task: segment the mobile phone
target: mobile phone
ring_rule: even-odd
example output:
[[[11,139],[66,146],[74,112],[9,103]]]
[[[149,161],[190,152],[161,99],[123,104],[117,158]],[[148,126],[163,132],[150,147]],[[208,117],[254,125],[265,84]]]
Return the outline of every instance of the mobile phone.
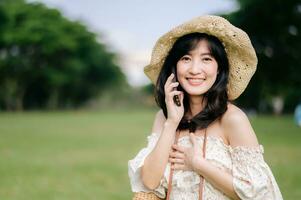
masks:
[[[179,95],[175,95],[173,98],[174,103],[179,107],[181,106],[181,104],[180,100]],[[173,77],[172,82],[177,82],[176,71],[175,73],[175,68],[174,69],[173,67],[172,72],[174,75],[174,79]],[[176,91],[178,89],[175,87],[174,86],[173,91]]]

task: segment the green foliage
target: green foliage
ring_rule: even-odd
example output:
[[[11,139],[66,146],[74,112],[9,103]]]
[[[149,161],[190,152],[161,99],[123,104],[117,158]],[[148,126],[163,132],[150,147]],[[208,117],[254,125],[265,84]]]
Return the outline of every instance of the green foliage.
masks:
[[[271,96],[282,96],[285,100],[285,110],[292,111],[301,97],[301,39],[300,35],[301,27],[301,0],[290,0],[285,2],[278,0],[238,0],[240,7],[238,11],[226,16],[232,23],[246,31],[249,35],[257,53],[259,62],[257,70],[248,87],[245,93],[239,98],[238,102],[249,107],[260,108],[261,103],[268,102]]]
[[[19,109],[42,108],[75,107],[81,105],[92,97],[101,94],[105,87],[113,83],[116,87],[121,84],[126,85],[125,78],[116,63],[116,56],[112,53],[108,51],[105,45],[98,42],[95,34],[87,30],[87,28],[79,22],[75,22],[68,20],[62,16],[58,10],[48,8],[40,3],[26,3],[20,0],[4,1],[0,4],[1,33],[0,36],[0,82],[1,86],[0,99],[0,109]]]
[[[155,90],[154,86],[151,82],[150,84],[148,84],[142,87],[141,90],[143,92],[147,94],[149,94],[153,95],[154,94],[154,90]]]

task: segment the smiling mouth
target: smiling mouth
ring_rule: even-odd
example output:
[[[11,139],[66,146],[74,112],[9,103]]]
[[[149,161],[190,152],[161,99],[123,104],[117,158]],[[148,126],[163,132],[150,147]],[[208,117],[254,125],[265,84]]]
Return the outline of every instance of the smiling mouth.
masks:
[[[188,82],[190,85],[197,86],[202,84],[205,80],[206,79],[196,78],[187,78],[185,79],[189,81]]]

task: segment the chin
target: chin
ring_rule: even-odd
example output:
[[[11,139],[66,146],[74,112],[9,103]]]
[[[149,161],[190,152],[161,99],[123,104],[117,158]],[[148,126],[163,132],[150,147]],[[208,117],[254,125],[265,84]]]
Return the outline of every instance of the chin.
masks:
[[[190,95],[195,96],[199,96],[204,94],[208,91],[207,87],[206,89],[202,88],[196,88],[198,87],[193,88],[189,87],[185,87],[187,88],[184,88],[186,92]]]
[[[204,92],[205,93],[201,92],[186,92],[190,95],[188,96],[201,96],[206,93]]]

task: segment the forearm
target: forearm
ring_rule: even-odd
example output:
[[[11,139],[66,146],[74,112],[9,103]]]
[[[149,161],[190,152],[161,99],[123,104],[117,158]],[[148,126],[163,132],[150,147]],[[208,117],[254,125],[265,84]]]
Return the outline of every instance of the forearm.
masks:
[[[198,174],[202,175],[205,179],[205,180],[209,182],[218,189],[233,199],[238,200],[240,199],[238,195],[236,193],[232,184],[233,178],[231,174],[225,171],[223,171],[212,164],[208,161],[207,160],[203,160],[201,164],[202,166],[196,168],[195,170]]]
[[[171,149],[171,147],[175,139],[175,134],[177,126],[178,125],[167,120],[164,124],[164,126],[157,143],[153,150],[146,158],[144,162],[144,164],[142,168],[142,178],[144,185],[151,189],[153,189],[157,187],[164,173],[166,166],[168,162],[169,153]]]

